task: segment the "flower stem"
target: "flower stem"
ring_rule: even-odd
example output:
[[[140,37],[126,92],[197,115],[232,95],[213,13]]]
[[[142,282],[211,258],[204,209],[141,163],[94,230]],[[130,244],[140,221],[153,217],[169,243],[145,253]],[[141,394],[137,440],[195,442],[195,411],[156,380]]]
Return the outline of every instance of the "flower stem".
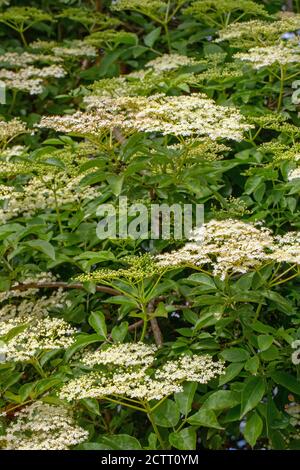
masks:
[[[285,73],[285,69],[281,64],[280,69],[280,89],[278,101],[277,106],[277,111],[278,113],[281,109],[283,100],[284,90]]]
[[[24,46],[27,47],[28,47],[28,44],[24,34],[23,30],[19,30],[19,33],[22,40]]]
[[[145,404],[145,409],[147,410],[147,414],[149,421],[150,421],[156,436],[160,444],[162,450],[165,450],[165,445],[158,428],[154,420],[152,415],[151,410],[148,404]]]

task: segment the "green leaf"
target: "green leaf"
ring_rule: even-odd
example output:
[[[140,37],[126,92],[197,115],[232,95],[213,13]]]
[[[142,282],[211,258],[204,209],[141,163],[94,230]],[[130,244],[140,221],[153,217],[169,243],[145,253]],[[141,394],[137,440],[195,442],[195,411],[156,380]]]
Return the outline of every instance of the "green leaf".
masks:
[[[258,188],[262,181],[263,181],[261,176],[260,176],[254,175],[256,176],[252,176],[246,181],[245,188],[245,193],[249,195],[255,191]]]
[[[107,449],[112,450],[140,450],[142,449],[141,445],[137,439],[129,435],[123,434],[118,434],[120,435],[116,435],[107,437],[101,437],[99,440],[100,443],[102,443],[107,446]]]
[[[210,409],[215,411],[218,410],[222,410],[228,408],[232,408],[240,403],[240,394],[229,390],[220,390],[211,394],[205,401],[202,406],[206,409]]]
[[[214,281],[213,278],[205,274],[201,273],[197,273],[190,275],[188,278],[189,281],[192,281],[198,284],[200,284],[212,289],[216,289],[216,286]]]
[[[103,337],[105,339],[107,336],[107,329],[106,325],[105,316],[102,311],[98,311],[96,312],[92,312],[88,320],[89,323],[99,336]]]
[[[290,315],[294,313],[294,309],[291,303],[285,298],[278,293],[277,292],[269,291],[262,291],[263,295],[270,300],[275,303],[276,307],[281,311],[286,314]]]
[[[187,428],[182,429],[179,433],[174,432],[169,435],[169,441],[171,445],[177,449],[182,450],[195,450],[196,448],[196,437],[197,439],[196,431],[191,427]]]
[[[114,175],[106,178],[111,190],[115,196],[119,196],[122,190],[123,183],[124,179],[124,176],[122,175]]]
[[[188,414],[191,410],[194,397],[196,391],[198,386],[198,384],[194,382],[188,382],[184,384],[183,385],[183,391],[181,392],[175,393],[174,398],[177,405],[181,413],[185,416],[189,415]]]
[[[35,396],[37,396],[41,395],[51,388],[56,386],[61,383],[61,380],[57,378],[54,377],[50,378],[41,379],[35,384],[34,391]]]
[[[255,331],[259,333],[271,334],[275,334],[276,332],[276,330],[272,327],[261,322],[257,320],[251,324],[251,328]]]
[[[65,361],[67,362],[71,357],[71,356],[79,350],[90,344],[97,342],[102,342],[103,338],[96,334],[91,334],[93,335],[83,335],[80,337],[66,350],[65,355]]]
[[[259,353],[259,357],[263,360],[268,362],[276,360],[279,356],[279,349],[273,343],[268,349]]]
[[[43,253],[48,257],[54,261],[56,258],[54,247],[48,241],[42,240],[31,240],[33,241],[24,242],[24,245],[30,247],[35,250],[39,251]]]
[[[8,291],[10,289],[11,283],[10,279],[6,277],[2,276],[0,278],[0,292]]]
[[[242,389],[241,406],[241,418],[247,414],[251,410],[256,407],[263,397],[265,393],[265,385],[264,381],[262,377],[250,377],[245,381],[243,391]]]
[[[220,386],[226,384],[226,383],[231,381],[234,378],[240,373],[244,366],[244,363],[231,363],[226,369],[225,374],[220,376],[219,383]]]
[[[263,422],[259,415],[256,412],[252,414],[252,416],[248,419],[247,420],[246,425],[244,431],[244,436],[247,441],[252,447],[255,445],[258,438],[261,434],[263,429]]]
[[[27,383],[21,386],[18,391],[20,397],[23,403],[29,396],[30,396],[33,388],[35,384],[34,382],[30,383]]]
[[[168,312],[166,308],[164,303],[163,302],[159,302],[159,303],[155,310],[151,316],[152,317],[161,317],[168,318]]]
[[[220,354],[223,358],[225,360],[231,362],[239,362],[246,361],[249,357],[249,353],[245,349],[239,348],[232,348],[225,350]]]
[[[106,445],[96,442],[86,442],[88,443],[78,444],[80,445],[76,446],[76,450],[110,450],[110,447]]]
[[[296,394],[300,396],[300,381],[294,376],[288,373],[283,371],[275,370],[276,371],[272,371],[270,375],[274,382],[284,387],[291,392]]]
[[[124,340],[127,334],[128,330],[128,322],[123,322],[119,325],[117,325],[112,329],[111,334],[112,339],[116,342],[122,343]]]
[[[145,45],[151,48],[152,48],[155,43],[160,36],[161,32],[161,27],[158,27],[154,29],[143,38]]]
[[[81,402],[89,412],[93,415],[101,416],[101,414],[99,408],[99,403],[96,399],[92,398],[83,398],[85,399],[81,399]]]
[[[249,358],[246,363],[245,366],[245,370],[249,372],[254,375],[256,375],[257,372],[260,364],[258,356],[254,356],[250,358]]]
[[[219,45],[211,43],[206,43],[203,48],[205,58],[206,56],[217,54],[223,54],[224,52],[224,51]]]
[[[22,372],[12,372],[14,373],[10,373],[8,378],[7,379],[7,380],[2,381],[1,387],[4,391],[6,390],[16,383],[22,378],[23,374]],[[5,344],[4,342],[0,341],[0,347],[4,346]],[[19,392],[20,394],[20,391]]]
[[[28,323],[26,324],[22,324],[18,326],[11,328],[5,336],[5,341],[9,341],[19,334],[24,331],[28,328]]]
[[[180,416],[180,412],[178,407],[176,403],[169,399],[167,399],[151,413],[154,420],[157,425],[163,427],[174,427],[178,423]]]
[[[193,415],[187,420],[191,425],[207,427],[217,429],[223,429],[220,425],[215,414],[213,410],[202,408],[198,411],[198,412]]]
[[[81,450],[122,450],[120,451],[129,450],[141,450],[142,448],[138,440],[131,436],[124,434],[119,434],[121,435],[103,436],[99,437],[99,442],[90,442],[81,444],[76,447],[76,449]]]

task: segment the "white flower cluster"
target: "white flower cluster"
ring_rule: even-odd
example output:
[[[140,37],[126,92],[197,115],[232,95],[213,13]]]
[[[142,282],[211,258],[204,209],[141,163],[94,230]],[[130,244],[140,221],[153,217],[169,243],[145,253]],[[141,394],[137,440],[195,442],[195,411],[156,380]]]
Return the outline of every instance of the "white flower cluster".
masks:
[[[293,349],[297,349],[292,353],[292,363],[296,365],[299,365],[300,363],[300,340],[295,340],[291,345]]]
[[[15,413],[14,419],[10,422],[6,430],[6,434],[0,437],[0,440],[4,443],[3,448],[6,450],[67,450],[71,447],[88,440],[88,432],[76,424],[72,412],[65,407],[47,404],[40,401],[37,401]]]
[[[4,150],[0,152],[0,157],[5,157],[6,159],[10,159],[11,157],[20,156],[26,152],[26,147],[21,145],[14,145],[11,147],[9,147]]]
[[[140,400],[158,400],[173,393],[182,391],[182,383],[186,381],[194,381],[202,383],[206,383],[211,379],[223,373],[223,363],[213,361],[210,356],[183,356],[168,362],[163,366],[153,371],[149,370],[155,359],[154,354],[157,348],[137,343],[136,345],[128,344],[115,345],[102,352],[87,353],[81,360],[84,364],[94,368],[92,372],[83,375],[72,380],[63,386],[60,393],[60,397],[69,401],[85,398],[96,398],[100,399],[114,395]],[[101,365],[101,370],[95,370],[95,365]],[[140,351],[140,358],[137,356]],[[111,358],[109,355],[112,350]],[[102,367],[106,365],[106,369]]]
[[[0,200],[5,198],[6,202],[4,207],[0,209],[0,222],[5,223],[15,217],[22,216],[33,216],[36,212],[50,209],[54,209],[56,205],[60,207],[69,203],[82,203],[94,199],[99,196],[99,191],[97,187],[86,187],[83,192],[80,183],[84,175],[72,177],[65,174],[49,175],[48,176],[41,177],[33,177],[27,184],[23,186],[22,191],[18,191],[12,186],[0,185]]]
[[[193,356],[183,355],[176,361],[168,361],[159,369],[155,372],[155,378],[159,380],[174,382],[183,381],[196,382],[204,384],[213,378],[223,373],[224,369],[224,366],[222,362],[213,362],[209,356],[205,355],[191,355]]]
[[[83,58],[93,58],[97,57],[97,50],[94,46],[90,45],[87,44],[82,41],[76,41],[78,42],[74,42],[72,46],[61,46],[53,47],[52,51],[53,51],[54,55],[59,57],[60,58],[76,57]]]
[[[132,370],[128,369],[126,370],[118,370],[114,373],[100,372],[93,371],[72,380],[62,387],[60,394],[60,398],[64,399],[70,402],[74,400],[89,398],[105,399],[105,397],[114,396],[123,396],[128,398],[146,400],[159,400],[165,396],[182,391],[182,387],[178,384],[165,381],[154,380],[147,375],[144,369]]]
[[[258,267],[263,263],[272,260],[279,263],[283,262],[292,263],[300,263],[300,243],[299,234],[292,233],[280,238],[274,237],[269,229],[240,221],[232,219],[225,220],[212,220],[195,231],[192,237],[193,241],[189,242],[179,250],[159,255],[156,258],[159,266],[164,267],[178,266],[182,265],[191,266],[198,266],[209,265],[213,267],[213,276],[220,276],[222,280],[230,273],[245,273],[252,269]]]
[[[104,350],[99,350],[92,352],[86,354],[83,359],[83,363],[89,366],[93,366],[97,364],[114,364],[114,365],[127,367],[139,365],[150,366],[154,360],[154,354],[157,349],[154,345],[148,345],[140,342],[138,343],[133,343],[115,344]]]
[[[290,46],[282,43],[276,45],[265,47],[257,47],[249,49],[249,51],[244,53],[237,53],[234,57],[242,61],[249,62],[254,69],[258,69],[271,66],[275,64],[286,65],[300,62],[300,46]]]
[[[300,29],[300,15],[291,15],[293,16],[285,15],[275,21],[269,22],[261,20],[252,20],[247,22],[235,23],[234,27],[230,25],[219,31],[219,37],[215,42],[219,42],[227,40],[231,41],[235,39],[247,40],[251,38],[252,42],[257,42],[263,44],[265,41],[265,45],[277,41],[280,34],[293,31]],[[238,46],[241,46],[240,41]]]
[[[0,72],[0,78],[3,79],[12,80],[20,78],[25,80],[33,77],[42,78],[60,78],[64,77],[66,73],[64,69],[60,66],[55,65],[45,66],[47,67],[38,68],[30,66],[25,69],[21,69],[17,72],[2,69]]]
[[[198,62],[194,58],[173,53],[175,54],[164,54],[150,61],[146,65],[146,67],[151,68],[156,72],[164,72],[177,69],[181,67],[196,65]]]
[[[24,329],[11,338],[6,341],[1,343],[0,350],[0,354],[4,354],[6,361],[19,362],[28,361],[38,354],[41,350],[54,350],[63,348],[67,348],[73,344],[76,330],[63,320],[56,318],[43,318],[34,320],[29,316],[24,324],[25,318],[23,318],[21,324],[18,318],[11,320],[1,324],[2,332],[0,329],[0,335],[4,335],[10,331],[14,327],[23,325]]]
[[[295,169],[290,171],[288,174],[288,181],[300,180],[300,167],[299,167]]]
[[[27,289],[24,291],[13,290],[0,293],[0,303],[2,304],[9,300],[9,302],[0,306],[0,333],[2,330],[3,326],[7,325],[7,320],[12,319],[22,322],[23,318],[28,319],[29,317],[34,318],[39,318],[47,316],[48,310],[53,308],[57,309],[61,309],[65,306],[66,294],[61,288],[54,292],[49,296],[41,296],[37,298],[32,297],[40,290],[36,289]],[[16,301],[20,299],[23,299],[18,303]],[[13,298],[15,302],[11,302]]]
[[[51,55],[39,54],[34,54],[27,52],[20,53],[14,52],[7,52],[4,54],[0,55],[0,63],[8,66],[11,68],[19,68],[17,67],[26,68],[29,64],[33,64],[37,62],[53,62],[57,63],[63,61],[59,57],[55,57]]]
[[[21,134],[24,133],[28,132],[26,126],[23,122],[16,118],[15,118],[10,121],[1,121],[0,119],[0,143],[9,141]]]
[[[86,99],[90,113],[78,112],[71,116],[54,116],[42,118],[39,127],[45,127],[52,128],[58,131],[83,135],[98,135],[114,128],[119,128],[127,132],[157,132],[166,135],[173,134],[177,136],[195,136],[208,135],[211,139],[224,138],[238,140],[242,139],[244,131],[249,130],[252,126],[246,123],[244,117],[234,108],[219,106],[202,94],[193,94],[186,96],[175,96],[155,95],[148,97],[122,97],[114,98],[91,96]]]
[[[166,0],[150,0],[152,1],[146,0],[113,0],[112,2],[111,9],[117,11],[127,10],[144,11],[153,11],[155,12],[161,9],[167,9],[167,4]]]
[[[275,241],[274,246],[273,246],[270,254],[270,258],[278,262],[284,263],[295,264],[300,265],[300,232],[289,232],[282,236],[278,236],[274,237]]]
[[[55,41],[50,41],[42,40],[38,39],[30,43],[29,48],[35,51],[37,50],[42,51],[50,51],[55,47],[59,45],[59,43]]]
[[[43,92],[43,80],[50,78],[63,78],[66,74],[65,70],[61,66],[57,65],[45,66],[47,67],[38,68],[31,66],[25,68],[19,69],[17,72],[13,71],[4,69],[0,69],[0,80],[2,80],[8,88],[27,92],[32,95],[39,94]]]

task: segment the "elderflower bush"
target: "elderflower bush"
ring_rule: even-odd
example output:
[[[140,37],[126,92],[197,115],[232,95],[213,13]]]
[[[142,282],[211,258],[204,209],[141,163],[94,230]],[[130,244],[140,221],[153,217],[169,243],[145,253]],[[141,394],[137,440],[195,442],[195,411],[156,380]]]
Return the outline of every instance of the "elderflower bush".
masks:
[[[300,184],[299,51],[300,7],[293,1],[293,12],[281,12],[285,2],[223,1],[205,0],[74,2],[34,1],[0,1],[0,340],[0,448],[10,450],[124,449],[154,450],[299,449],[299,372]],[[151,238],[150,228],[141,228],[141,238],[97,238],[100,204],[108,204],[121,216],[120,196],[125,197],[129,208],[151,208],[153,204],[204,204],[204,223],[182,239],[175,238],[172,215],[170,237]]]

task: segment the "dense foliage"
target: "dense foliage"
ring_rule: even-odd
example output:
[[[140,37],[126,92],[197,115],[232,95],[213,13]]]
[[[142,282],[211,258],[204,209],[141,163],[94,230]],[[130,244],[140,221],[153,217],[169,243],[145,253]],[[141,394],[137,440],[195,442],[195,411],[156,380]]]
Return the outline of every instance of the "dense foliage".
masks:
[[[0,446],[4,449],[228,449],[233,448],[300,449],[300,352],[300,232],[299,194],[300,190],[300,46],[300,2],[229,0],[52,0],[28,1],[0,0],[0,180],[0,406]],[[111,204],[119,210],[120,195],[131,205],[176,204],[204,204],[205,224],[185,240],[167,237],[111,237],[101,240],[97,235],[100,204]]]

